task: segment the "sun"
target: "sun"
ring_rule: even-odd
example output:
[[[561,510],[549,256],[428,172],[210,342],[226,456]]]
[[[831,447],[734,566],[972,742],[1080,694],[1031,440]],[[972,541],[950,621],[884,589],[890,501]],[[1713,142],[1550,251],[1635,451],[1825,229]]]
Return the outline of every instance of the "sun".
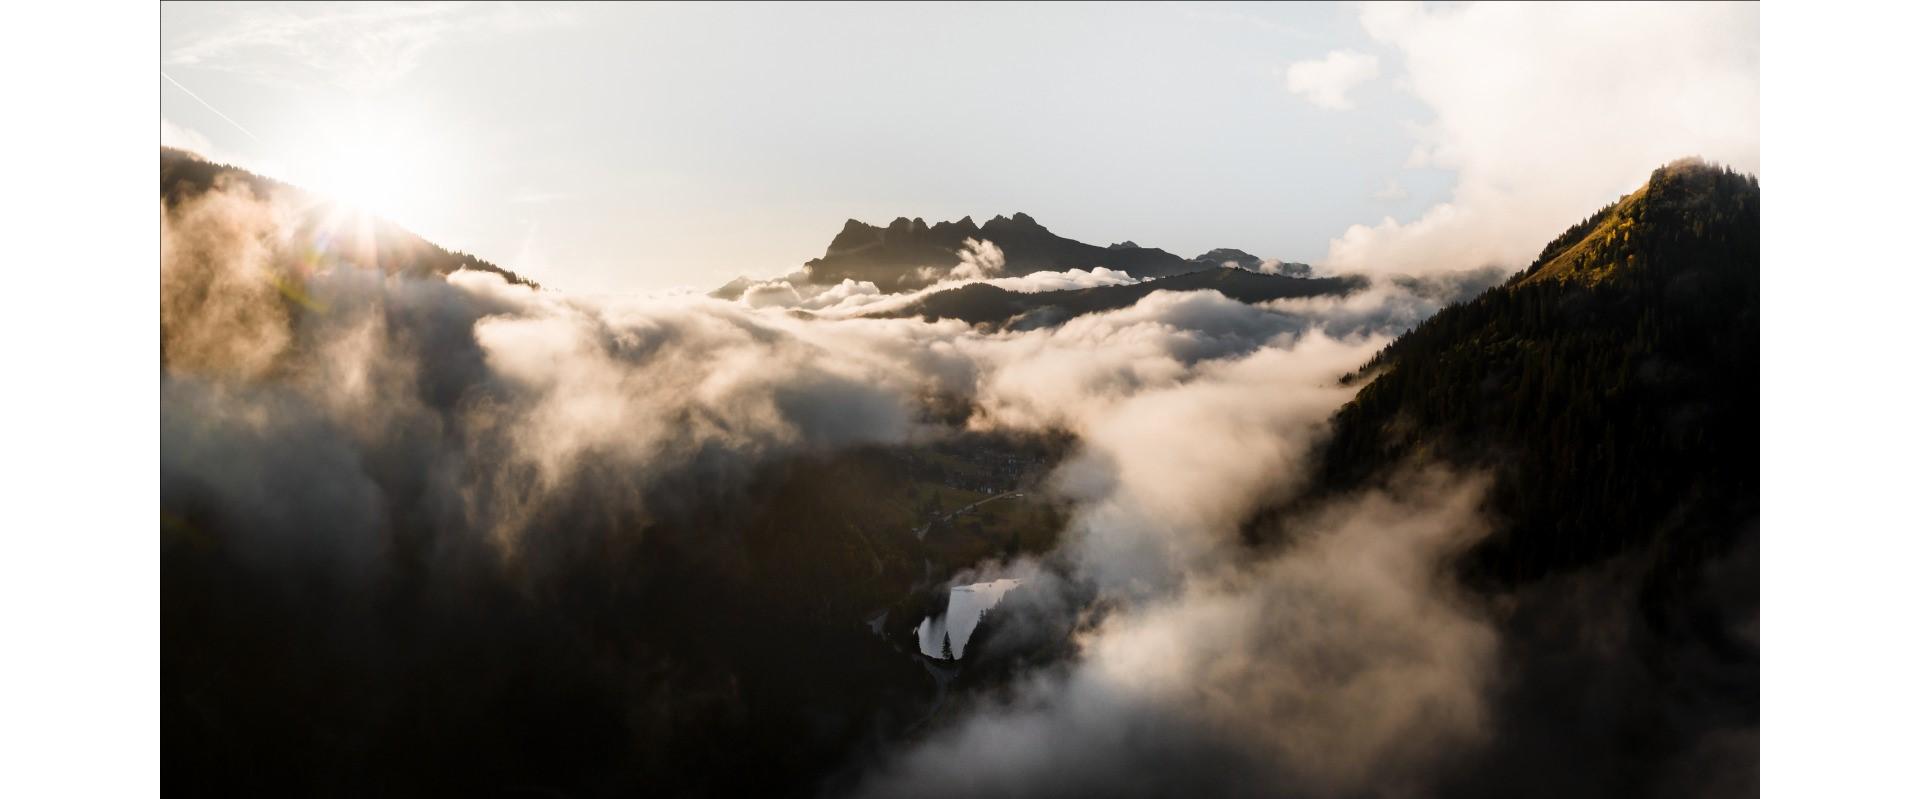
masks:
[[[341,141],[318,161],[307,181],[312,188],[332,200],[360,211],[401,223],[423,211],[427,178],[422,172],[422,163],[399,142],[356,139]]]
[[[435,138],[402,116],[384,117],[354,114],[343,124],[312,126],[301,145],[294,182],[346,208],[408,226],[432,213],[437,194],[446,190],[444,148],[435,145]]]

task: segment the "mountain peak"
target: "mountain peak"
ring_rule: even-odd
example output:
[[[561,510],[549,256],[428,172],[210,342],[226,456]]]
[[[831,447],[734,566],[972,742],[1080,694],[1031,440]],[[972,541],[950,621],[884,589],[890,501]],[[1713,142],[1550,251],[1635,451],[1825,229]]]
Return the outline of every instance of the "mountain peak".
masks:
[[[1594,284],[1655,266],[1641,250],[1650,237],[1684,236],[1720,217],[1736,216],[1758,201],[1758,183],[1751,177],[1695,157],[1679,159],[1655,169],[1645,184],[1565,231],[1546,246],[1536,260],[1514,280],[1522,284],[1556,280]]]
[[[1011,228],[1045,230],[1033,217],[1022,212],[1015,212],[1011,217],[1000,215],[996,215],[986,223],[986,228]]]
[[[804,267],[808,281],[829,285],[848,279],[871,282],[886,292],[919,288],[934,282],[960,262],[958,252],[969,238],[990,241],[1005,254],[1004,273],[1015,276],[1037,272],[1106,267],[1143,280],[1182,274],[1220,264],[1189,260],[1160,249],[1140,246],[1131,241],[1109,247],[1099,247],[1057,235],[1024,212],[996,215],[980,226],[970,217],[928,225],[922,218],[897,217],[884,228],[849,219],[821,257],[808,261]],[[1257,270],[1260,260],[1247,255],[1242,267]]]
[[[855,219],[849,218],[841,230],[828,245],[827,254],[831,255],[856,251],[862,248],[878,242],[881,236],[881,229]]]
[[[1261,258],[1245,251],[1232,248],[1216,248],[1199,256],[1194,260],[1205,261],[1210,261],[1223,266],[1234,265],[1242,268],[1257,269],[1262,262]]]
[[[946,240],[950,239],[962,241],[967,238],[973,238],[979,236],[979,228],[968,215],[955,222],[937,222],[928,231],[933,238],[940,240]]]

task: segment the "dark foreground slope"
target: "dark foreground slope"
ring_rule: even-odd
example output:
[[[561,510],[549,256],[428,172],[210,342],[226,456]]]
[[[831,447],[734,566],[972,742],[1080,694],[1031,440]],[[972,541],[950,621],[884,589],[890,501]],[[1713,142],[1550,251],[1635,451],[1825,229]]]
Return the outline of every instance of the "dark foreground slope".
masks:
[[[1656,171],[1647,185],[1556,238],[1527,270],[1469,303],[1447,308],[1385,349],[1355,378],[1371,380],[1336,417],[1316,497],[1383,482],[1408,464],[1445,463],[1488,470],[1495,479],[1488,503],[1495,531],[1460,564],[1470,582],[1492,598],[1507,644],[1494,742],[1478,759],[1461,763],[1457,793],[1478,796],[1750,795],[1758,780],[1758,549],[1759,189],[1753,179],[1698,162],[1679,162]]]
[[[887,316],[904,317],[916,316],[929,320],[951,318],[974,324],[1031,328],[1059,324],[1077,316],[1129,307],[1152,292],[1214,290],[1235,301],[1255,303],[1293,297],[1342,296],[1365,287],[1364,279],[1356,277],[1313,278],[1255,273],[1237,268],[1212,268],[1136,284],[1029,293],[1012,292],[984,283],[971,284],[930,295]]]
[[[543,514],[523,564],[448,563],[449,538],[461,533],[395,517],[394,542],[376,579],[342,579],[316,563],[262,569],[232,543],[244,534],[222,508],[196,504],[194,487],[162,476],[161,687],[164,780],[169,793],[194,796],[811,796],[829,775],[907,733],[934,699],[934,686],[913,652],[902,647],[920,616],[937,609],[917,586],[939,586],[956,568],[1052,543],[1050,526],[935,530],[919,541],[911,531],[945,506],[971,499],[947,484],[975,480],[960,458],[1000,463],[1033,451],[1016,443],[969,442],[950,451],[873,448],[768,464],[735,493],[681,484],[648,501],[684,506],[651,519],[609,507],[607,494],[582,488],[576,505]],[[402,491],[409,477],[395,473],[383,488]]]
[[[317,229],[299,211],[332,214],[287,186],[163,151],[159,508],[161,757],[165,792],[185,796],[799,796],[922,718],[935,686],[907,642],[932,590],[963,566],[1051,546],[1058,514],[1038,498],[993,506],[993,519],[955,515],[952,509],[1023,485],[1059,458],[1060,443],[958,433],[924,444],[743,457],[717,447],[666,475],[638,477],[630,461],[588,456],[537,501],[513,504],[517,544],[500,546],[497,495],[525,496],[537,481],[489,429],[516,389],[489,369],[475,327],[511,306],[445,284],[456,268],[501,270],[442,250],[377,220],[342,219]],[[379,390],[333,392],[327,363],[356,362]],[[370,246],[331,246],[339,224],[381,231]],[[283,341],[258,363],[243,340]],[[327,403],[352,394],[369,399],[336,414]],[[280,273],[263,292],[251,283],[261,266]]]

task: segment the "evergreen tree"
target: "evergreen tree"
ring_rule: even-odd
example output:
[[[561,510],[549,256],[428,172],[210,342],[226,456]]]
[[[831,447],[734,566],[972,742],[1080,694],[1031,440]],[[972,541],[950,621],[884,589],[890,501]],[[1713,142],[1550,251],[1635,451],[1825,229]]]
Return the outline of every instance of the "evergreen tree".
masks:
[[[943,659],[951,661],[956,659],[951,645],[950,634],[943,633],[943,639],[941,651]]]

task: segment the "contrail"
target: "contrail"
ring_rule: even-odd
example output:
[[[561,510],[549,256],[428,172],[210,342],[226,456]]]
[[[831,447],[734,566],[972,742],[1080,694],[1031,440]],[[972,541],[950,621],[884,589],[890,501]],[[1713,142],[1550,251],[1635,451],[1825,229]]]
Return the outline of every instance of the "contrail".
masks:
[[[264,144],[262,140],[239,123],[216,108],[176,80],[172,78],[163,71],[161,76],[192,98],[257,142]]]

